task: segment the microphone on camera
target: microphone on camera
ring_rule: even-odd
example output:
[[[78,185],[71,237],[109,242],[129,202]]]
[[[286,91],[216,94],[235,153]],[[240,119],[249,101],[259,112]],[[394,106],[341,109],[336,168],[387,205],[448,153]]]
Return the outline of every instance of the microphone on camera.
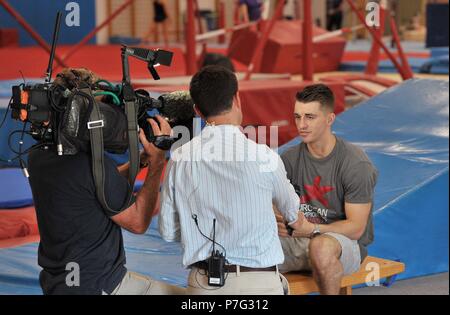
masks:
[[[192,124],[192,121],[195,116],[194,107],[194,103],[188,91],[177,91],[169,93],[163,94],[157,99],[161,101],[162,105],[159,111],[163,117],[167,117],[171,126],[181,125],[185,125],[188,123]]]

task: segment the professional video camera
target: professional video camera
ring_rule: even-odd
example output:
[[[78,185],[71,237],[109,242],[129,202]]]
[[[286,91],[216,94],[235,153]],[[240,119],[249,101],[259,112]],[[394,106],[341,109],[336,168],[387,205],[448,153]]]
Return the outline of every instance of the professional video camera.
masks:
[[[27,123],[31,124],[28,133],[39,143],[31,149],[44,146],[49,149],[56,149],[58,155],[74,155],[80,152],[90,152],[92,156],[93,173],[97,191],[97,197],[104,207],[111,210],[105,201],[104,192],[104,168],[103,163],[104,151],[122,154],[129,150],[130,160],[129,180],[130,188],[128,202],[130,202],[132,190],[139,166],[139,151],[138,128],[143,129],[149,141],[162,150],[168,150],[177,139],[167,135],[155,136],[147,120],[152,118],[147,112],[156,110],[167,119],[172,127],[183,125],[191,129],[194,116],[193,103],[188,92],[176,92],[161,95],[158,99],[152,98],[146,90],[133,90],[130,79],[128,57],[133,57],[146,62],[149,70],[155,81],[160,79],[155,67],[160,65],[171,66],[173,52],[161,50],[153,50],[123,46],[121,50],[123,75],[122,84],[114,85],[107,81],[99,79],[95,74],[86,69],[64,69],[51,83],[52,67],[62,14],[58,12],[56,20],[51,53],[44,84],[12,86],[12,99],[10,103],[12,118],[24,122],[22,137]],[[19,157],[23,170],[27,173],[24,163],[20,156],[23,152],[19,151]]]

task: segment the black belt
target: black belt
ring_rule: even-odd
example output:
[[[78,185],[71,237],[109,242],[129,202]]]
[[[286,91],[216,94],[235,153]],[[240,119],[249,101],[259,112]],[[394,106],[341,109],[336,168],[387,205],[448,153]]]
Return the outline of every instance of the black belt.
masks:
[[[265,268],[254,268],[242,266],[239,266],[240,272],[276,272],[277,270],[276,266],[273,266]],[[200,261],[191,265],[191,267],[194,267],[205,270],[208,270],[208,263],[205,261]],[[237,265],[225,265],[224,271],[227,272],[237,272]]]

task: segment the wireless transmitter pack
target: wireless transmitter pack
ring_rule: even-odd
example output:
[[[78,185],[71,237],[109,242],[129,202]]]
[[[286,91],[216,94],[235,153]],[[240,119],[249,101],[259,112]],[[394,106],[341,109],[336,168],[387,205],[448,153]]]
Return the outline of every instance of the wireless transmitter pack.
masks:
[[[215,250],[215,243],[216,245],[215,236],[215,227],[216,219],[213,220],[213,239],[211,239],[204,234],[200,229],[198,223],[197,215],[194,214],[192,217],[198,229],[202,236],[211,241],[213,244],[211,256],[206,260],[207,264],[208,285],[215,287],[223,287],[225,284],[225,272],[226,252],[225,248],[218,243],[217,244],[224,249],[225,255],[217,250]]]
[[[208,260],[208,285],[211,286],[223,287],[225,284],[225,276],[224,278],[225,272],[225,258],[223,254],[218,251],[213,251],[212,255]]]

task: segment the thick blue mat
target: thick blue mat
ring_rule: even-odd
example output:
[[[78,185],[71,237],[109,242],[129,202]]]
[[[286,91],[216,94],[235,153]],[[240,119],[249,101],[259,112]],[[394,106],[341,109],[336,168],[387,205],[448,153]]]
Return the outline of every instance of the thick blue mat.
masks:
[[[28,180],[23,174],[21,169],[13,168],[7,169],[0,169],[0,209],[7,209],[20,208],[33,205],[32,195]],[[139,191],[143,184],[143,181],[139,180],[136,180],[134,188],[135,192]]]
[[[177,243],[168,243],[162,240],[156,230],[157,224],[157,217],[153,219],[151,226],[145,235],[134,235],[128,232],[123,231],[127,261],[127,269],[153,277],[155,279],[179,286],[187,286],[187,281],[188,271],[183,268],[181,262],[181,246]],[[36,295],[43,294],[39,285],[38,276],[41,269],[37,263],[37,256],[38,244],[29,244],[20,247],[9,249],[0,249],[0,295],[11,294],[17,294]]]
[[[0,169],[0,209],[19,208],[29,206],[33,204],[32,195],[30,187],[27,179],[24,175],[20,169],[10,168],[12,169]]]
[[[448,55],[440,56],[428,59],[422,58],[409,58],[409,62],[413,72],[416,73],[431,74],[442,75],[449,74],[449,59]],[[358,72],[362,72],[366,69],[367,63],[366,61],[356,61],[352,62],[345,62],[340,65],[339,70],[341,71]],[[389,60],[385,60],[380,62],[379,67],[379,73],[393,73],[397,72],[397,71],[393,63]]]

